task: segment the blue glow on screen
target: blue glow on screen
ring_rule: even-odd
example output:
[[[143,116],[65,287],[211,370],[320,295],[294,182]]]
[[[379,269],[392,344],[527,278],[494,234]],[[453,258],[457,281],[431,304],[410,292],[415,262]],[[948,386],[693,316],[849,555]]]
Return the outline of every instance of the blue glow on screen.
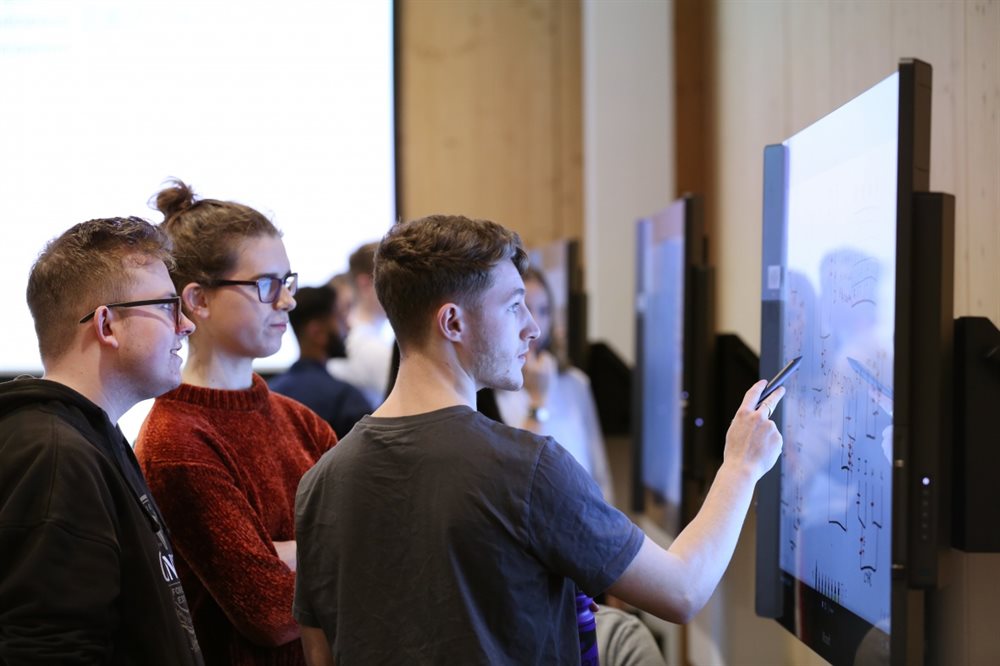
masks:
[[[898,72],[784,143],[788,150],[787,272],[783,288],[784,310],[782,359],[803,355],[801,370],[789,381],[783,404],[783,434],[780,565],[783,570],[887,633],[890,628],[891,496],[897,170]]]
[[[643,483],[673,507],[679,507],[681,500],[682,424],[684,399],[683,392],[684,258],[683,209],[676,204],[651,220],[642,287],[645,301],[645,343],[643,353],[643,394],[642,429]]]

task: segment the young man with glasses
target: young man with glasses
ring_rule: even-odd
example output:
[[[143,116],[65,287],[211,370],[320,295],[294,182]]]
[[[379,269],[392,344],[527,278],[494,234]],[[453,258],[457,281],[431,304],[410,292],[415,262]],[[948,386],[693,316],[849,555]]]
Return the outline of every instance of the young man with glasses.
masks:
[[[139,218],[111,218],[81,222],[48,244],[31,269],[26,296],[35,323],[45,378],[19,378],[0,387],[0,663],[93,663],[200,664],[202,660],[163,521],[129,446],[115,423],[134,404],[172,389],[180,383],[180,343],[195,327],[183,314],[167,269],[171,262],[166,236]]]
[[[289,312],[296,307],[297,275],[293,272],[279,230],[258,211],[241,203],[197,198],[186,184],[176,181],[157,195],[157,205],[164,215],[163,228],[173,241],[176,263],[170,274],[186,313],[198,326],[190,338],[180,387],[156,399],[137,440],[136,454],[161,507],[175,544],[178,571],[191,603],[194,624],[207,664],[302,664],[303,656],[298,627],[291,615],[296,563],[293,508],[295,491],[301,476],[337,439],[329,424],[304,405],[272,391],[253,369],[253,360],[278,352],[289,323]]]

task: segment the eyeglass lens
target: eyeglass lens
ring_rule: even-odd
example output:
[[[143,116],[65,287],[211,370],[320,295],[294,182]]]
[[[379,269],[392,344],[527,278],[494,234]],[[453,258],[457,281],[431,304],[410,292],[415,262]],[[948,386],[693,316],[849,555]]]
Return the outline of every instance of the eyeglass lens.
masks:
[[[257,284],[260,300],[265,303],[270,303],[275,301],[278,297],[282,286],[286,288],[292,296],[295,294],[297,289],[297,273],[290,273],[283,278],[271,277],[263,277],[257,280]]]

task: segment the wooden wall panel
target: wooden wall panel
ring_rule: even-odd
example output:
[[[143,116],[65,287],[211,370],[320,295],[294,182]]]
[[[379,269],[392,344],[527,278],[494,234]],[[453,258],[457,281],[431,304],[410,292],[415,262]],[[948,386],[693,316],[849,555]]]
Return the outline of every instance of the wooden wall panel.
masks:
[[[715,222],[716,252],[719,274],[719,327],[739,332],[755,349],[759,343],[759,228],[761,197],[760,169],[763,146],[783,139],[844,103],[889,73],[901,57],[919,57],[934,66],[931,188],[956,194],[956,315],[987,315],[1000,325],[1000,35],[1000,1],[961,2],[939,1],[808,2],[716,1],[715,40],[717,45],[715,79],[717,143],[713,152],[718,212]]]
[[[715,198],[714,175],[711,158],[715,145],[714,89],[713,84],[715,46],[712,39],[713,4],[702,0],[674,0],[673,25],[684,26],[684,30],[675,30],[673,53],[673,82],[675,114],[674,123],[676,189],[678,194],[695,193],[702,196],[706,228],[709,232],[713,228]]]
[[[544,240],[574,237],[584,241],[583,166],[584,157],[583,142],[582,51],[582,14],[580,0],[557,0],[554,27],[553,25],[555,94],[553,121],[556,127],[555,136],[558,142],[554,160],[555,201],[553,207],[551,223]]]
[[[964,164],[964,223],[958,226],[956,242],[956,308],[958,314],[976,314],[988,316],[1000,327],[1000,0],[966,3],[964,30],[965,37],[962,74],[965,82],[964,105],[960,108],[957,121],[964,131],[960,141],[954,148],[956,159]]]
[[[830,60],[834,59],[833,44],[836,35],[828,28],[835,22],[833,9],[824,3],[808,3],[783,16],[783,49],[782,62],[784,93],[783,98],[787,113],[783,114],[784,125],[780,136],[772,137],[769,141],[773,143],[781,140],[801,128],[804,119],[817,120],[835,106],[836,93],[834,85],[816,85],[816,72],[832,72],[834,68]]]
[[[434,212],[458,213],[493,219],[520,232],[529,245],[582,234],[582,112],[580,96],[580,13],[578,0],[519,0],[501,3],[488,0],[401,0],[399,8],[399,96],[401,217],[410,218]]]
[[[716,264],[717,327],[722,331],[736,332],[754,349],[759,348],[760,308],[761,203],[763,146],[781,140],[788,125],[787,91],[783,64],[786,56],[782,27],[785,18],[781,3],[720,3],[716,28],[716,130],[717,142],[712,160],[716,176],[717,213],[712,239]]]

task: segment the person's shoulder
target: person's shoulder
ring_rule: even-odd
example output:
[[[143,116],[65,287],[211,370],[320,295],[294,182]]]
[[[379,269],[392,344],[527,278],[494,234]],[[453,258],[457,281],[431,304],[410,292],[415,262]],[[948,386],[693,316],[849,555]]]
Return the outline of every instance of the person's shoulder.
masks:
[[[150,438],[150,434],[154,435],[151,439],[168,441],[189,437],[193,430],[198,430],[211,425],[212,421],[206,410],[200,405],[194,404],[184,400],[175,398],[175,392],[170,392],[154,399],[140,431],[139,439]]]
[[[173,399],[169,393],[156,398],[139,431],[134,444],[134,452],[147,477],[153,468],[204,463],[217,464],[218,456],[213,444],[220,440],[219,422],[213,419],[209,411],[202,406],[180,399]]]
[[[67,421],[64,415],[44,409],[20,410],[4,418],[0,432],[0,456],[3,460],[1,477],[12,480],[16,477],[19,483],[29,479],[49,479],[48,488],[59,479],[64,479],[69,486],[86,484],[85,479],[101,478],[113,471],[113,463],[106,452],[96,441],[100,436],[96,433],[86,436],[76,424]]]
[[[310,472],[314,475],[342,472],[352,464],[365,464],[363,457],[373,439],[402,437],[409,442],[415,442],[444,445],[445,449],[437,449],[444,455],[456,455],[455,460],[472,459],[484,463],[489,460],[501,465],[513,466],[519,462],[533,466],[544,448],[559,448],[552,438],[511,427],[494,420],[471,408],[458,406],[410,416],[386,418],[366,416],[359,420],[354,429],[340,440],[338,444],[325,454]]]
[[[317,419],[321,420],[315,412],[309,407],[296,398],[276,390],[273,387],[268,396],[271,409],[291,415],[298,419],[304,418],[310,421]]]
[[[520,461],[533,466],[543,452],[550,449],[559,449],[558,445],[552,437],[511,426],[493,419],[479,412],[473,412],[468,416],[467,427],[480,435],[484,445],[496,452],[498,457],[512,461]]]
[[[329,381],[327,383],[330,387],[331,393],[335,394],[339,398],[357,398],[361,400],[365,400],[364,395],[359,388],[349,382],[343,380],[332,376],[327,373],[326,376]]]
[[[0,421],[0,435],[5,443],[1,450],[5,452],[4,459],[15,450],[37,454],[62,450],[67,455],[85,458],[97,456],[100,452],[91,440],[98,436],[96,432],[89,439],[80,429],[85,426],[92,429],[82,416],[78,419],[74,419],[64,409],[54,409],[49,405],[39,405],[34,407],[18,410],[3,417]]]
[[[172,424],[179,421],[194,423],[211,421],[203,405],[187,400],[181,390],[182,388],[190,391],[192,387],[183,384],[182,386],[155,398],[146,417],[145,423],[161,423]]]
[[[293,371],[290,369],[270,377],[267,381],[269,388],[273,391],[280,393],[285,394],[288,389],[295,384],[296,380]]]
[[[121,496],[125,482],[110,454],[95,443],[96,435],[85,435],[69,423],[45,412],[35,412],[33,419],[24,420],[24,414],[3,425],[24,425],[15,433],[3,433],[0,437],[0,532],[6,534],[5,538],[17,540],[30,533],[47,535],[44,542],[50,545],[34,553],[33,557],[45,557],[56,549],[73,553],[80,540],[114,549],[116,545],[115,526],[127,518],[120,517],[116,497]],[[109,450],[113,443],[107,442],[106,446]]]
[[[317,448],[316,454],[320,455],[329,448],[330,443],[336,441],[336,436],[328,421],[311,408],[296,399],[271,390],[269,397],[271,409],[280,413],[300,430],[300,435],[304,435],[311,442],[316,444]]]
[[[507,424],[490,417],[477,410],[469,414],[469,425],[498,438],[519,441],[542,442],[546,437]],[[498,395],[502,392],[497,391],[497,400],[503,400]]]
[[[545,438],[506,425],[494,420],[467,406],[453,406],[424,413],[398,417],[367,417],[359,421],[358,437],[404,435],[408,438],[415,438],[425,435],[431,437],[437,436],[444,432],[448,432],[448,441],[463,446],[469,446],[482,441],[501,443],[515,441],[527,441],[541,443]]]

